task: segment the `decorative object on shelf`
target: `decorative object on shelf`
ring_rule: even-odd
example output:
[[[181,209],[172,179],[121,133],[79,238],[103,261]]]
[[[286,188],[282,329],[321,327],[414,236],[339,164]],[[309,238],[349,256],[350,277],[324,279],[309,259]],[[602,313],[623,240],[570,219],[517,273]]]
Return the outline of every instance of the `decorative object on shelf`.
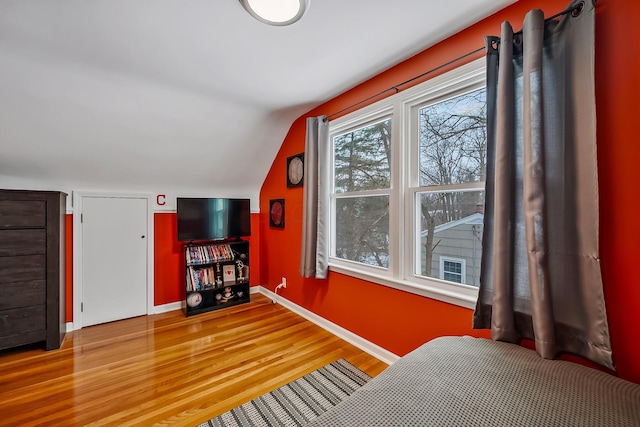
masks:
[[[198,292],[195,292],[188,294],[186,301],[187,305],[190,307],[196,307],[201,304],[202,300],[202,295]]]
[[[240,282],[244,282],[248,277],[248,266],[245,266],[244,262],[240,259],[238,259],[234,262],[236,263],[236,267],[238,274],[237,281]]]
[[[271,227],[280,228],[284,228],[285,222],[285,203],[284,199],[274,199],[270,201],[270,210],[269,223]]]
[[[222,299],[223,301],[227,301],[233,298],[234,296],[234,294],[231,287],[225,287],[224,292],[222,295]]]
[[[220,264],[218,263],[216,263],[216,268],[215,283],[216,287],[220,287],[222,284],[222,274],[220,268]]]
[[[287,188],[303,186],[304,180],[304,152],[287,158]]]

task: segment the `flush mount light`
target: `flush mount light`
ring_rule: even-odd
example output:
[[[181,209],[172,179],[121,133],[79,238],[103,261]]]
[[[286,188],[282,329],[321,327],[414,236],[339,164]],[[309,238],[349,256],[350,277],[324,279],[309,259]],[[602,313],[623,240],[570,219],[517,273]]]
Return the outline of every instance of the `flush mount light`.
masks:
[[[271,25],[282,26],[293,24],[301,18],[309,6],[309,0],[239,0],[242,5],[252,16],[260,21]]]

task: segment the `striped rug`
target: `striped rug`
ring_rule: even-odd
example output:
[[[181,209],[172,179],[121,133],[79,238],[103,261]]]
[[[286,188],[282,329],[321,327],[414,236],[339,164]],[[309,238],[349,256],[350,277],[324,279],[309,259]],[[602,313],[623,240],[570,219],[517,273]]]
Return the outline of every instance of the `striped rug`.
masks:
[[[372,378],[342,358],[304,376],[269,393],[263,395],[204,423],[198,425],[198,427],[275,426],[301,426],[334,406]]]

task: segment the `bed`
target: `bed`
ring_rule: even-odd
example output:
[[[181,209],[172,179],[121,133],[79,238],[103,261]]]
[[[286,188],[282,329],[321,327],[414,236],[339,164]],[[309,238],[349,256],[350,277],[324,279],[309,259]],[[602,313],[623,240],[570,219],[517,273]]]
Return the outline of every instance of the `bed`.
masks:
[[[512,344],[471,337],[441,337],[428,342],[402,358],[329,411],[309,423],[310,427],[333,426],[369,427],[374,426],[563,426],[640,426],[640,385],[625,381],[606,373],[571,362],[541,359],[534,351]]]

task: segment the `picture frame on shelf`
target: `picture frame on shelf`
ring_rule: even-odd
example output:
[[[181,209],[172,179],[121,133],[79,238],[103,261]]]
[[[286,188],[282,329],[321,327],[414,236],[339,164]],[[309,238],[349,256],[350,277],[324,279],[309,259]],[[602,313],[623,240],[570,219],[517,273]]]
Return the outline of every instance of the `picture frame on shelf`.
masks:
[[[232,265],[224,265],[223,268],[223,283],[231,282],[235,282],[236,280],[236,276],[235,265],[231,264]]]
[[[270,227],[277,228],[284,228],[285,224],[285,199],[270,199],[269,216],[269,223]]]

